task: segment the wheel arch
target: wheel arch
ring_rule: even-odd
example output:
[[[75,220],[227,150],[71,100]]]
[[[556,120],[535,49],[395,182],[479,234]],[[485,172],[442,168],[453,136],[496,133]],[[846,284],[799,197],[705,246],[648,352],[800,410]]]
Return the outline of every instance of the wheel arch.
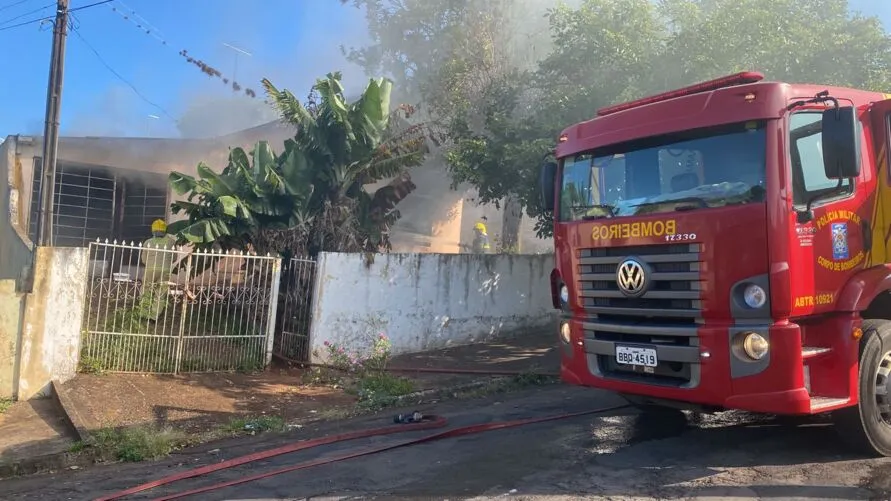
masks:
[[[867,318],[891,320],[891,294],[887,294],[891,289],[891,268],[884,265],[857,272],[845,285],[840,292],[836,305],[838,311],[851,312],[858,312],[862,318]]]

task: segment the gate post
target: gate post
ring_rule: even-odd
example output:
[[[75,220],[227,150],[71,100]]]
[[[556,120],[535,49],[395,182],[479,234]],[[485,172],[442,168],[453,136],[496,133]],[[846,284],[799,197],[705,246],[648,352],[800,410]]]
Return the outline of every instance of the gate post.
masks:
[[[271,363],[274,347],[274,340],[277,316],[278,302],[278,296],[280,288],[280,284],[282,264],[282,258],[273,260],[272,281],[270,295],[270,306],[268,312],[266,326],[266,351],[264,361],[264,368],[267,368]]]
[[[187,316],[187,310],[190,278],[191,274],[192,256],[190,251],[186,258],[186,266],[185,283],[183,288],[182,301],[182,307],[181,316],[176,348],[174,374],[179,374],[182,357],[184,332]]]

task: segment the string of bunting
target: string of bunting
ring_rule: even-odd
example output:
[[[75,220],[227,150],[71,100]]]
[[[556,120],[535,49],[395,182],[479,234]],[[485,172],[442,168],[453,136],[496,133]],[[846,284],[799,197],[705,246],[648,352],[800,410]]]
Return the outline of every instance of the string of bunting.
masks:
[[[111,10],[133,25],[146,35],[150,36],[158,41],[164,46],[170,48],[172,47],[163,36],[161,32],[133,9],[125,5],[119,0],[115,0],[107,4]],[[220,79],[225,85],[229,85],[236,92],[243,92],[246,97],[255,98],[258,96],[254,90],[248,87],[244,87],[234,80],[224,75],[217,69],[211,66],[202,60],[191,56],[186,49],[178,50],[178,55],[185,59],[188,63],[196,67],[205,74],[211,77]]]

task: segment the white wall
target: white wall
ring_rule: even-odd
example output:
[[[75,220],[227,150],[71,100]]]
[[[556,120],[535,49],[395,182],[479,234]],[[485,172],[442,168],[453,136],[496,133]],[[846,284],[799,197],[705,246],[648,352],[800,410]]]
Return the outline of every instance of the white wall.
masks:
[[[35,275],[33,292],[27,295],[25,302],[24,317],[22,324],[21,358],[18,385],[18,398],[22,400],[47,395],[52,380],[64,382],[76,376],[80,346],[88,265],[88,249],[81,248],[38,247],[35,254]]]
[[[364,254],[323,253],[319,257],[313,303],[313,318],[310,337],[314,362],[324,362],[326,341],[362,350],[378,333],[385,333],[391,338],[393,354],[423,351],[453,345],[465,344],[537,330],[544,336],[550,336],[555,315],[551,305],[549,279],[553,264],[553,255],[394,254],[375,255],[373,263],[366,264]]]

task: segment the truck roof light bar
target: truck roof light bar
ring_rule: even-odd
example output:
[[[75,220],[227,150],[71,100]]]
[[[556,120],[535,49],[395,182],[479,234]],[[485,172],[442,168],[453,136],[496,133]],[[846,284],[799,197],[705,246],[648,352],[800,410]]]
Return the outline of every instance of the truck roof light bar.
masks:
[[[650,96],[641,99],[602,108],[596,111],[597,116],[604,116],[637,107],[680,97],[719,89],[732,86],[753,83],[760,81],[764,79],[764,75],[759,72],[741,72],[739,73],[700,83],[674,90]]]

